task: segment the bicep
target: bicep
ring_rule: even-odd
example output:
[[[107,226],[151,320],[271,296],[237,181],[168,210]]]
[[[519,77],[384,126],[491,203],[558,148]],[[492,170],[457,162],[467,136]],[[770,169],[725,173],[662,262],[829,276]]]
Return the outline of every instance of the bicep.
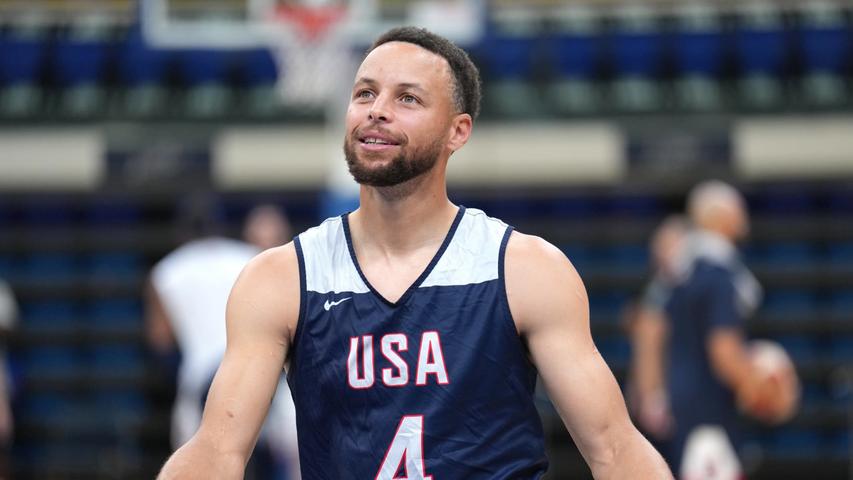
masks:
[[[512,313],[529,348],[532,359],[539,371],[542,381],[561,417],[584,455],[591,464],[608,461],[607,457],[622,437],[633,430],[618,384],[594,344],[589,327],[588,301],[582,282],[573,267],[560,252],[547,245],[542,252],[526,255],[507,256],[507,288]],[[525,253],[523,249],[516,253]]]
[[[298,273],[285,275],[286,281],[282,283],[280,269],[250,264],[238,280],[229,298],[227,312],[227,349],[211,386],[198,435],[224,453],[238,453],[247,458],[252,449],[275,392],[283,367],[290,341],[290,333],[298,315]]]

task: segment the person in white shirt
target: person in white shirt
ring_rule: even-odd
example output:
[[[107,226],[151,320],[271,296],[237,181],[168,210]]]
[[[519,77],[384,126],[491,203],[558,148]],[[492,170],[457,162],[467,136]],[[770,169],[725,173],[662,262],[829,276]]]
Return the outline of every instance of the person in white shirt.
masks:
[[[221,236],[205,201],[190,204],[190,211],[183,227],[195,230],[196,238],[185,243],[159,261],[152,269],[147,294],[147,337],[152,349],[162,354],[178,349],[181,353],[177,382],[177,393],[173,409],[171,437],[174,449],[183,444],[194,434],[201,422],[203,406],[210,383],[224,353],[226,345],[225,315],[227,298],[240,272],[251,259],[263,250],[283,243],[289,239],[290,229],[287,219],[275,206],[267,205],[257,207],[248,215],[243,234],[250,243]],[[296,454],[295,423],[290,395],[282,378],[282,387],[274,403],[268,425],[261,437],[269,446],[273,457],[284,457],[283,462],[292,471],[286,478],[295,478],[292,472],[298,472],[298,458]],[[270,469],[277,471],[276,467],[254,467],[265,473],[255,473],[260,478],[268,478]],[[272,463],[278,463],[282,458],[276,458]],[[256,463],[270,463],[269,459]]]

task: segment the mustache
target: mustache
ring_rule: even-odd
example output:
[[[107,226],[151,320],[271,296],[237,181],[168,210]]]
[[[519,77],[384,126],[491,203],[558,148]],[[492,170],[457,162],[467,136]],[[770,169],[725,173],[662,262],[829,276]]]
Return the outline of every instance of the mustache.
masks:
[[[384,128],[375,124],[372,124],[367,126],[354,129],[350,137],[352,140],[356,141],[368,135],[368,133],[373,133],[382,135],[391,138],[396,143],[400,145],[406,144],[408,139],[404,136],[395,134]]]

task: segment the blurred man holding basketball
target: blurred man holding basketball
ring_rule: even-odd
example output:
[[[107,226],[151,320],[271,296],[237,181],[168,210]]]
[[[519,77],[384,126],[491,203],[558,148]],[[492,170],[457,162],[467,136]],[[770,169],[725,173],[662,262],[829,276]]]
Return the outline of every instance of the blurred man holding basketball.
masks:
[[[653,359],[662,358],[667,360],[638,362],[636,376],[642,383],[639,418],[646,430],[660,440],[669,440],[668,459],[681,478],[700,479],[740,479],[743,474],[736,453],[742,439],[739,410],[767,423],[778,423],[792,416],[796,406],[797,381],[793,367],[782,349],[766,341],[755,343],[754,348],[745,341],[744,322],[758,307],[761,297],[761,287],[739,258],[735,243],[748,234],[749,222],[744,200],[734,188],[722,182],[710,181],[696,186],[688,196],[688,213],[693,227],[672,251],[673,262],[658,282],[660,292],[643,307],[648,311],[639,326],[643,331],[636,338],[635,348]]]
[[[671,479],[667,466],[630,422],[619,388],[591,340],[586,294],[578,274],[559,250],[539,238],[523,235],[480,211],[453,205],[447,197],[445,180],[448,158],[467,142],[479,109],[479,75],[467,55],[449,41],[417,28],[391,29],[376,41],[357,73],[346,120],[345,151],[350,172],[361,186],[359,209],[347,215],[332,218],[300,235],[294,242],[258,256],[242,273],[228,301],[228,349],[211,389],[200,430],[166,464],[160,478],[240,478],[276,385],[275,381],[285,362],[296,405],[303,479],[540,479],[547,468],[541,426],[532,398],[537,371],[596,478]]]

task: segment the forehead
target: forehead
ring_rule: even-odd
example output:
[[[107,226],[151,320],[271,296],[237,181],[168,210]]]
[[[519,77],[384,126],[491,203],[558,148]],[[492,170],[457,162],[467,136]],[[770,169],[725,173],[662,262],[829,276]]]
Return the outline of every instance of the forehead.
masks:
[[[414,44],[403,42],[389,42],[376,48],[369,53],[360,66],[355,80],[365,77],[370,78],[381,84],[386,83],[391,84],[408,83],[419,84],[431,91],[434,88],[446,88],[450,80],[450,68],[448,62],[441,56]]]

